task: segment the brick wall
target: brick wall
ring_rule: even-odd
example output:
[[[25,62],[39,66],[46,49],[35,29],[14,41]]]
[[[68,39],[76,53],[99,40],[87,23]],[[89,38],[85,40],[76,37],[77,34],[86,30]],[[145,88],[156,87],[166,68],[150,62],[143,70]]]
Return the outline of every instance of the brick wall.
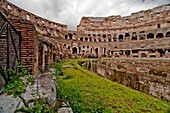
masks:
[[[31,22],[20,20],[12,19],[10,20],[14,26],[15,27],[20,31],[21,31],[21,38],[22,36],[21,43],[21,62],[30,70],[32,71],[30,72],[37,73],[38,71],[38,65],[37,67],[38,57],[37,59],[38,55],[37,54],[38,50],[36,30],[34,26]]]
[[[9,53],[7,53],[7,25],[3,30],[1,35],[0,38],[0,65],[5,66],[3,67],[7,67],[7,56],[9,56],[9,68],[10,68],[14,67],[15,69],[16,59],[17,55],[16,55],[14,47],[15,44],[15,47],[19,54],[19,37],[15,31],[10,27],[9,30],[10,28],[11,29],[8,33],[9,37],[9,42],[8,40],[9,44],[8,43],[9,47],[8,45],[9,49]],[[2,18],[0,18],[0,25],[3,26],[5,22],[6,21]],[[10,35],[10,31],[11,31],[12,36]],[[12,40],[13,38],[13,42],[12,44]],[[13,44],[14,42],[14,45]]]
[[[38,72],[38,68],[37,64],[38,60],[37,56],[38,57],[37,53],[38,49],[37,40],[36,30],[34,26],[31,22],[26,21],[17,19],[8,19],[17,30],[17,31],[21,31],[21,61],[32,73],[36,73]],[[6,67],[7,59],[7,33],[6,35],[7,29],[5,29],[2,34],[0,38],[0,64]],[[14,48],[12,44],[11,39],[9,41],[9,52],[10,66],[11,68],[14,62],[15,54]],[[15,46],[16,44],[18,49],[19,42],[19,38],[13,30],[12,33],[14,40]],[[5,21],[1,18],[0,19],[0,23],[1,27],[3,25]]]

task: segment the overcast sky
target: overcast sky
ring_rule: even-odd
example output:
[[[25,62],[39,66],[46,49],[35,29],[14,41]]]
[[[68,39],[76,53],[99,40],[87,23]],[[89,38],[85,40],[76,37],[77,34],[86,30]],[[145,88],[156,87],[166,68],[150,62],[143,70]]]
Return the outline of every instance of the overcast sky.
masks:
[[[68,29],[72,30],[76,30],[76,26],[78,25],[80,21],[83,16],[91,16],[95,17],[97,16],[104,17],[114,15],[120,15],[125,16],[129,15],[134,12],[136,12],[147,9],[164,4],[170,3],[170,0],[7,0],[10,2],[24,9],[37,15],[56,22],[68,25]]]

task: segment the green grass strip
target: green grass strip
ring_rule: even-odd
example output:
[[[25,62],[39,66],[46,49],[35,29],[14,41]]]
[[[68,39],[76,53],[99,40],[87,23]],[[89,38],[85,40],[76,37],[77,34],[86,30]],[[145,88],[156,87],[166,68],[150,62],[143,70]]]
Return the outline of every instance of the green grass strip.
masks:
[[[129,88],[111,81],[101,77],[100,76],[89,71],[78,65],[77,60],[69,60],[71,61],[64,62],[63,67],[62,69],[64,73],[64,75],[60,76],[58,76],[58,80],[57,82],[59,87],[58,88],[57,92],[58,98],[60,102],[68,100],[72,108],[74,113],[139,113],[143,112],[154,113],[170,113],[170,103],[168,103],[159,99],[153,97],[143,93]],[[57,72],[62,71],[58,69],[57,69]],[[58,65],[61,69],[62,61],[61,65]]]

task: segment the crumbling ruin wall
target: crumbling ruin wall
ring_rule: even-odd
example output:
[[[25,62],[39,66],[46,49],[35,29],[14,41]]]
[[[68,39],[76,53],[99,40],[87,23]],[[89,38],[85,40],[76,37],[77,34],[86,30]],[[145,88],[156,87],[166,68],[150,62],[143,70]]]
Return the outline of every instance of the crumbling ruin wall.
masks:
[[[5,24],[6,20],[4,18],[0,17],[0,26],[5,26],[1,28],[2,34],[1,32],[0,39],[0,65],[4,67],[14,68],[16,68],[15,64],[16,64],[17,59],[15,58],[17,58],[17,54],[19,54],[19,52],[15,53],[15,49],[17,51],[19,51],[19,47],[21,47],[19,45],[20,41],[19,43],[20,37],[19,38],[18,33],[15,32],[14,29],[11,28],[10,24]],[[8,61],[9,58],[9,65],[7,63]],[[9,48],[9,54],[7,51]],[[14,46],[15,44],[15,48],[14,50]],[[8,34],[8,39],[7,37]],[[11,35],[12,33],[12,37]],[[7,43],[8,42],[10,43]]]
[[[30,71],[31,69],[33,73],[37,73],[38,71],[38,57],[37,53],[38,51],[37,36],[36,31],[34,26],[31,22],[27,21],[20,20],[16,19],[10,19],[10,21],[15,28],[19,31],[21,32],[21,38],[22,36],[21,41],[21,61]]]
[[[9,2],[5,0],[2,0],[0,3],[1,10],[2,12],[6,17],[18,31],[21,31],[21,38],[22,36],[21,43],[21,62],[30,70],[35,74],[36,74],[40,71],[42,72],[52,63],[60,60],[67,59],[68,55],[68,51],[67,48],[62,45],[57,39],[59,39],[62,37],[62,33],[59,32],[67,30],[67,26],[66,25],[54,22],[48,20],[33,14],[20,8]],[[2,53],[4,52],[3,50]],[[7,56],[2,56],[5,57]]]
[[[151,76],[140,72],[136,73],[132,71],[127,71],[116,68],[110,67],[103,62],[104,63],[98,63],[97,59],[96,61],[90,61],[86,63],[86,68],[96,73],[97,73],[103,77],[107,78],[112,81],[116,82],[120,84],[122,84],[133,89],[143,92],[147,94],[155,96],[167,101],[170,101],[170,79],[163,78],[155,76]]]
[[[24,65],[30,70],[31,70],[31,72],[35,73],[38,71],[37,66],[37,57],[36,53],[38,49],[37,46],[37,37],[35,28],[33,24],[27,21],[25,21],[17,19],[8,19],[8,20],[17,31],[22,38],[19,37],[17,33],[12,30],[11,34],[13,35],[9,37],[9,53],[7,53],[7,34],[7,27],[4,29],[2,34],[0,38],[1,42],[0,41],[1,51],[0,49],[1,56],[0,54],[1,59],[0,64],[6,67],[7,61],[7,54],[9,55],[9,60],[10,64],[9,68],[12,68],[15,62],[16,65],[16,61],[12,60],[17,57],[14,49],[14,45],[12,44],[12,40],[11,40],[13,37],[14,41],[15,47],[17,51],[18,55],[20,55],[20,58],[19,58]],[[1,25],[7,20],[2,19],[2,17],[0,17],[0,21]],[[21,43],[21,49],[20,46],[20,41]]]

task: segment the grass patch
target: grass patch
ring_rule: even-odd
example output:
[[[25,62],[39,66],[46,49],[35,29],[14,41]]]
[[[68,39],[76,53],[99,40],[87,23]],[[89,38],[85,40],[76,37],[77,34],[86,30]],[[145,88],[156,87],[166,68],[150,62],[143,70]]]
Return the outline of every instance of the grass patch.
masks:
[[[165,102],[161,100],[150,96],[141,92],[134,90],[106,79],[99,76],[98,75],[91,72],[78,65],[77,60],[71,60],[66,62],[65,63],[64,61],[63,66],[71,66],[67,68],[62,68],[64,76],[58,76],[58,82],[57,80],[58,85],[57,94],[59,101],[64,101],[68,100],[72,108],[74,113],[126,113],[133,113],[131,112],[138,113],[144,112],[159,113],[169,113],[170,109],[170,107],[169,109],[170,103]],[[60,68],[61,70],[61,66],[60,64]]]
[[[61,76],[62,74],[62,70],[61,72],[62,64],[65,62],[63,61],[59,61],[61,62],[57,62],[55,65],[56,70],[56,74],[57,76]]]

